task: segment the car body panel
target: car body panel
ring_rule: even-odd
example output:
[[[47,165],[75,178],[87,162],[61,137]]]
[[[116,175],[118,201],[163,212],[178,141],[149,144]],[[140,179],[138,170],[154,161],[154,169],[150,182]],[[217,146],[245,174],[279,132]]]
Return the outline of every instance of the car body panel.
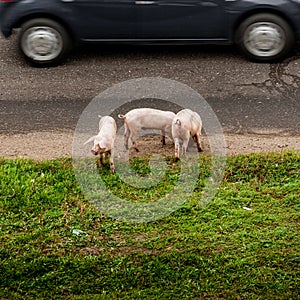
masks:
[[[227,22],[227,16],[224,7],[225,2],[222,0],[155,0],[153,1],[136,1],[139,2],[154,2],[149,4],[137,4],[138,25],[138,38],[163,39],[167,37],[169,39],[201,39],[205,40],[218,39],[226,39],[228,35],[226,28],[223,24]]]
[[[79,37],[83,40],[119,39],[125,38],[132,39],[136,38],[136,26],[135,22],[136,16],[136,5],[134,0],[73,0],[75,1],[65,2],[65,6],[71,7],[72,13],[75,19],[68,21],[72,23],[72,27],[78,28]]]

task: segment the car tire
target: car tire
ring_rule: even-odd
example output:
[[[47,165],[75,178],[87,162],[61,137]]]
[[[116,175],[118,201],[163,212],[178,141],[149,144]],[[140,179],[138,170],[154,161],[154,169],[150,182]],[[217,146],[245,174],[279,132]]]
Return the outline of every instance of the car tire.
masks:
[[[277,15],[266,13],[262,13],[251,16],[241,23],[236,33],[236,42],[242,52],[252,60],[263,62],[270,62],[280,60],[287,56],[295,44],[295,38],[292,29],[286,21]]]
[[[19,48],[27,61],[34,66],[47,67],[56,65],[62,62],[66,54],[72,49],[72,41],[68,32],[61,24],[53,20],[45,18],[37,18],[25,22],[21,27],[18,38]]]

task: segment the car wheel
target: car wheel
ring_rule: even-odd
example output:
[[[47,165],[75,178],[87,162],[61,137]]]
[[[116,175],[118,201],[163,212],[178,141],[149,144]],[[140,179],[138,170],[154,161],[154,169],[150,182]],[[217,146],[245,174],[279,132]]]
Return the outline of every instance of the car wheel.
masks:
[[[30,63],[35,66],[50,66],[59,64],[63,59],[72,46],[71,38],[65,28],[55,21],[44,18],[38,18],[25,22],[21,27],[18,38],[20,51]]]
[[[242,22],[237,31],[236,38],[236,42],[242,51],[250,58],[254,60],[268,62],[278,60],[284,58],[291,50],[295,42],[295,38],[292,30],[288,23],[280,17],[272,14],[263,13],[251,16],[243,22]]]

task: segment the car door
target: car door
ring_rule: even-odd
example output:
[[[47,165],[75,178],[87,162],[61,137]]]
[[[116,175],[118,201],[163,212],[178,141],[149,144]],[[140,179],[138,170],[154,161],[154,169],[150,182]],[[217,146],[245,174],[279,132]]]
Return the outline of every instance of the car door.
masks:
[[[174,40],[179,39],[194,39],[198,40],[225,39],[227,36],[227,16],[225,10],[225,0],[135,0],[137,8],[137,16],[140,24],[138,33],[138,37],[150,39],[169,39]]]
[[[136,35],[135,32],[135,27],[136,15],[135,13],[136,5],[134,0],[62,0],[68,5],[72,5],[74,19],[73,21],[80,34],[82,40],[94,40],[129,39],[134,39]]]

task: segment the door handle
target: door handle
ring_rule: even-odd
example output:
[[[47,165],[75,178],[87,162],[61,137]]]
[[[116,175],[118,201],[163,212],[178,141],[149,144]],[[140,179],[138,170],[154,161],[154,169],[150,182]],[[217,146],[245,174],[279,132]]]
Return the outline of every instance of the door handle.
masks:
[[[150,5],[155,3],[155,1],[146,1],[140,0],[142,1],[137,0],[139,1],[135,1],[135,4],[140,5]]]
[[[214,7],[218,6],[218,4],[214,2],[208,1],[203,1],[202,6],[209,7]]]

